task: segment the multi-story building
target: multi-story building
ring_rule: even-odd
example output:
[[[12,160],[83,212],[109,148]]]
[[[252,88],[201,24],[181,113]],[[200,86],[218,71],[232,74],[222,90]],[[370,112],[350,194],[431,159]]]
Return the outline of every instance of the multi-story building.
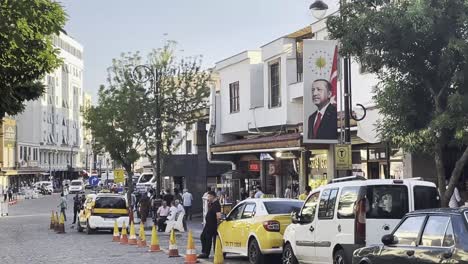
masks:
[[[82,136],[81,111],[83,91],[83,48],[81,44],[66,34],[62,33],[58,36],[54,36],[53,41],[54,46],[58,48],[60,52],[59,56],[63,59],[63,64],[58,68],[45,76],[43,80],[46,90],[40,99],[28,103],[24,112],[16,117],[18,129],[18,147],[17,145],[19,167],[18,174],[23,175],[36,176],[41,175],[45,178],[56,179],[58,183],[65,178],[71,178],[82,165],[79,156],[83,143]]]
[[[18,174],[16,168],[17,164],[16,153],[16,121],[9,117],[5,117],[0,124],[0,188],[2,190],[15,184],[19,179]],[[0,190],[0,194],[2,191]]]
[[[87,171],[91,171],[89,168],[91,163],[90,159],[92,156],[92,139],[93,141],[91,129],[86,128],[83,124],[84,120],[82,115],[80,118],[80,124],[82,124],[81,128],[82,138],[80,149],[81,149],[80,156],[79,161],[80,159],[80,167]],[[84,92],[83,96],[82,111],[86,111],[91,108],[92,104],[92,96],[88,92]]]

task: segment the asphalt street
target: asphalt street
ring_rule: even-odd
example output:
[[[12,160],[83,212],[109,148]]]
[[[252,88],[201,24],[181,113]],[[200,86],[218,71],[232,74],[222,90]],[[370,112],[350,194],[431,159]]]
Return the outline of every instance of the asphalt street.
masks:
[[[69,209],[67,213],[66,234],[57,234],[49,229],[51,209],[56,211],[60,196],[55,194],[32,200],[23,200],[9,208],[9,216],[0,218],[0,263],[4,264],[39,263],[111,263],[115,264],[142,263],[152,263],[156,262],[162,264],[183,263],[185,258],[170,258],[164,253],[150,253],[145,249],[134,246],[127,246],[112,242],[112,232],[101,232],[97,234],[89,235],[85,233],[79,233],[71,225],[73,215],[72,210],[72,196],[69,194]],[[198,254],[201,248],[199,237],[201,231],[201,221],[192,221],[188,226],[193,230]],[[187,233],[182,234],[178,233],[176,237],[179,253],[184,254],[186,249]],[[224,263],[231,264],[241,264],[248,263],[246,258],[233,255],[227,258]],[[169,239],[168,234],[159,234],[161,249],[168,249]],[[150,241],[151,232],[147,230],[147,241]],[[212,259],[201,263],[211,263]]]

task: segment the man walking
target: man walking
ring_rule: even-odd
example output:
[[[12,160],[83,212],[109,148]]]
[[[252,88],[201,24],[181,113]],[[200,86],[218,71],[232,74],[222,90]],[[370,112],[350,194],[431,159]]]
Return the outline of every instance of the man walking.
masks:
[[[74,215],[72,224],[75,224],[76,222],[77,217],[81,208],[81,197],[80,199],[78,192],[73,199],[74,203],[73,212],[74,210]]]
[[[58,206],[63,214],[64,216],[64,221],[68,221],[66,220],[66,216],[67,202],[65,196],[64,198],[64,194],[62,191],[61,196],[60,202]]]
[[[187,191],[189,190],[184,188],[182,197],[183,201],[183,206],[185,210],[185,217],[186,221],[188,218],[191,222],[192,218],[192,213],[191,209],[192,207],[193,197],[191,193]]]
[[[205,224],[201,236],[202,250],[202,254],[199,255],[198,258],[203,259],[207,259],[210,255],[211,247],[215,245],[216,241],[218,223],[221,218],[221,206],[216,195],[215,191],[209,191],[207,196],[209,205],[208,206],[208,210],[205,219]],[[213,249],[216,250],[216,248]]]

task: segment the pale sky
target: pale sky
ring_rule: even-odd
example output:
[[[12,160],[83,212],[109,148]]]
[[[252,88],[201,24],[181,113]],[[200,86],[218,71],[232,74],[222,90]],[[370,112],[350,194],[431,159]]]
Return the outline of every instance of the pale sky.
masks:
[[[255,49],[277,38],[308,25],[312,22],[312,17],[309,12],[309,5],[315,0],[160,0],[61,0],[62,4],[69,16],[69,20],[65,28],[68,34],[84,46],[84,90],[92,93],[94,102],[96,99],[96,92],[100,84],[105,84],[107,75],[106,70],[111,64],[112,59],[120,56],[121,52],[140,51],[145,54],[153,48],[158,48],[162,46],[165,39],[175,40],[179,43],[178,48],[184,56],[202,55],[204,67],[212,67],[216,62],[245,50]],[[335,6],[338,0],[324,0],[330,7]]]

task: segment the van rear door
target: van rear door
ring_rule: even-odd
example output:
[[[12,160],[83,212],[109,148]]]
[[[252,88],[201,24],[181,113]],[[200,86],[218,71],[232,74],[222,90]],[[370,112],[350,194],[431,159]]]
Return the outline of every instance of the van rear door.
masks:
[[[393,230],[407,212],[409,212],[409,190],[407,185],[395,183],[397,184],[369,185],[367,187],[367,203],[368,205],[366,211],[366,245],[381,244],[381,239],[383,235],[388,234]]]

